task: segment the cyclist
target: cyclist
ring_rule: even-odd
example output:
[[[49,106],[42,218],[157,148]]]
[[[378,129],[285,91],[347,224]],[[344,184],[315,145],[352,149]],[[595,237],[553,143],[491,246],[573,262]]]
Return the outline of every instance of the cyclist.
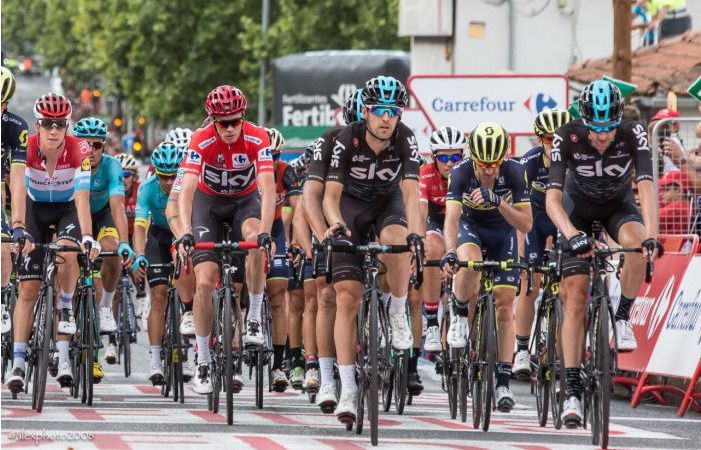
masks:
[[[90,154],[89,145],[81,139],[67,135],[68,123],[72,110],[71,101],[60,95],[51,93],[38,98],[33,106],[38,133],[30,136],[28,141],[24,183],[17,193],[17,207],[13,207],[13,242],[25,241],[24,264],[19,268],[20,287],[18,300],[14,312],[14,357],[12,374],[7,383],[11,392],[18,392],[24,388],[26,349],[34,309],[42,279],[43,251],[32,247],[35,238],[40,242],[51,242],[50,226],[55,225],[58,245],[90,245],[92,249],[90,257],[94,258],[100,251],[99,243],[93,239],[89,200],[90,178]],[[69,358],[69,335],[76,333],[72,299],[79,273],[76,252],[59,253],[61,262],[58,266],[57,279],[60,290],[56,345],[59,354],[58,381],[62,386],[70,386],[73,382]],[[15,245],[15,251],[20,251],[19,245]],[[25,218],[19,215],[25,211]]]
[[[205,104],[206,113],[214,120],[211,124],[194,132],[183,164],[184,172],[178,198],[178,209],[183,235],[180,240],[186,248],[197,242],[220,240],[221,223],[226,222],[233,223],[234,239],[257,241],[261,248],[271,248],[272,240],[270,234],[275,212],[275,186],[269,137],[263,128],[245,120],[247,102],[243,92],[233,86],[223,85],[214,89],[208,94]],[[192,255],[197,287],[194,302],[194,316],[198,354],[198,370],[194,382],[195,393],[206,394],[212,392],[209,364],[212,360],[209,348],[212,319],[212,295],[218,272],[216,254],[211,251],[195,250]],[[252,250],[246,259],[246,282],[249,292],[249,305],[244,343],[259,344],[264,343],[260,321],[265,279],[262,252]]]
[[[467,145],[467,141],[463,132],[453,127],[442,127],[431,134],[430,141],[430,147],[433,163],[421,166],[419,183],[420,197],[420,208],[422,220],[426,228],[426,246],[427,258],[433,260],[440,259],[446,251],[443,233],[443,228],[445,217],[445,202],[447,190],[447,181],[451,171],[463,158]],[[442,351],[441,336],[439,327],[440,321],[438,315],[441,293],[441,277],[439,269],[426,267],[424,271],[424,280],[422,291],[427,319],[427,325],[424,346],[424,350],[428,352]]]
[[[554,241],[558,232],[545,211],[545,192],[548,180],[548,174],[553,138],[553,134],[558,128],[571,120],[570,114],[566,110],[558,109],[545,109],[536,116],[534,123],[534,129],[539,145],[528,151],[520,160],[524,166],[530,185],[530,192],[533,226],[525,237],[519,233],[519,243],[524,242],[524,251],[525,259],[538,265],[542,265],[545,248],[548,244],[548,239]],[[535,313],[534,304],[540,290],[542,275],[534,272],[532,282],[532,289],[530,295],[522,288],[516,304],[515,319],[515,326],[517,350],[514,361],[513,373],[516,378],[529,379],[531,370],[529,349],[530,333]]]
[[[386,244],[400,244],[419,245],[421,228],[418,207],[418,147],[412,131],[400,122],[401,114],[408,101],[408,95],[402,83],[392,77],[381,76],[367,80],[362,95],[362,112],[364,120],[352,123],[339,133],[333,143],[326,180],[323,204],[327,222],[332,224],[327,232],[328,236],[340,231],[345,231],[339,241],[351,244],[361,243],[366,239],[370,226],[374,225],[380,241]],[[361,295],[362,256],[337,253],[334,257],[333,276],[337,298],[335,334],[342,391],[336,411],[337,418],[344,423],[354,422],[358,395],[355,377],[355,323]],[[399,350],[409,350],[413,341],[405,310],[410,272],[410,261],[407,255],[395,254],[385,257],[391,291],[389,314],[393,347]]]
[[[593,221],[598,220],[604,225],[609,236],[624,247],[643,247],[645,253],[655,248],[660,255],[662,248],[656,238],[657,223],[651,155],[645,126],[635,121],[622,119],[623,101],[619,88],[606,80],[597,80],[586,86],[581,93],[578,103],[582,117],[563,126],[554,133],[546,201],[547,213],[566,242],[566,247],[572,256],[563,261],[563,280],[560,284],[563,301],[563,314],[562,335],[565,371],[566,398],[561,418],[568,428],[582,425],[582,405],[581,350],[584,340],[584,329],[589,291],[590,265],[586,257],[590,255],[591,243],[588,237]],[[629,311],[644,276],[645,264],[644,255],[631,253],[626,256],[621,275],[621,298],[615,317],[619,351],[631,351],[637,347],[629,320]],[[640,197],[642,216],[635,203],[631,185],[634,169]]]
[[[180,150],[186,152],[190,142],[192,135],[192,131],[188,128],[182,128],[178,127],[173,129],[172,129],[166,134],[165,139],[166,142],[171,142]]]
[[[26,162],[26,153],[28,129],[27,124],[21,117],[7,110],[8,103],[14,94],[15,86],[15,79],[9,69],[2,66],[0,82],[2,86],[2,158],[2,238],[10,238],[12,234],[10,225],[7,220],[5,209],[5,181],[9,176],[12,210],[23,208],[24,204],[20,205],[21,191],[24,184],[24,173]],[[2,244],[2,304],[0,313],[2,320],[2,334],[8,333],[11,329],[11,320],[6,305],[6,296],[9,286],[12,267],[10,244]],[[19,217],[24,217],[24,211],[17,211]],[[21,220],[18,224],[24,223]]]
[[[173,234],[170,229],[164,213],[168,199],[180,164],[184,157],[184,152],[170,142],[163,142],[154,151],[151,156],[156,176],[149,178],[140,187],[138,192],[134,235],[134,244],[137,255],[132,268],[138,281],[146,277],[151,291],[151,313],[148,317],[149,350],[150,354],[149,379],[155,386],[163,383],[163,369],[161,361],[161,344],[165,331],[165,319],[167,304],[167,293],[170,276],[170,271],[163,268],[151,268],[149,264],[167,264],[172,262],[171,248],[173,240]],[[185,280],[188,275],[183,270],[176,286]],[[182,299],[184,293],[179,290]],[[145,263],[145,268],[140,266]],[[149,214],[151,219],[149,224]]]
[[[324,266],[318,265],[316,283],[317,291],[316,339],[318,350],[319,374],[322,382],[317,396],[317,403],[324,412],[331,413],[336,409],[338,395],[333,372],[336,352],[334,338],[334,326],[336,314],[335,292],[332,286],[326,283]],[[346,126],[337,126],[326,130],[308,149],[311,154],[303,188],[303,206],[307,221],[317,242],[321,242],[324,238],[327,228],[322,209],[322,201],[326,177],[335,138]],[[350,93],[344,105],[343,117],[346,124],[362,120],[362,88]],[[319,255],[318,262],[323,262],[323,255]]]
[[[131,155],[127,153],[120,153],[115,156],[122,166],[122,176],[124,181],[125,199],[125,211],[128,223],[128,228],[129,242],[132,243],[133,229],[134,225],[137,194],[140,183],[139,180],[137,164],[135,158]]]
[[[477,125],[468,138],[471,159],[465,160],[453,169],[450,176],[446,201],[446,212],[444,233],[446,249],[442,264],[448,275],[454,274],[454,264],[458,259],[476,261],[482,260],[484,250],[488,259],[497,261],[514,260],[517,256],[516,230],[526,232],[530,229],[532,221],[527,182],[523,166],[518,161],[506,158],[510,148],[510,136],[498,123],[484,122]],[[510,412],[515,403],[509,384],[511,374],[514,340],[513,307],[518,279],[517,270],[500,270],[495,273],[493,281],[499,349],[496,366],[496,396],[497,408],[503,412]],[[456,300],[452,303],[450,327],[447,334],[447,340],[452,348],[463,348],[467,345],[468,327],[468,301],[474,305],[480,290],[480,272],[463,268],[456,273],[453,291]]]

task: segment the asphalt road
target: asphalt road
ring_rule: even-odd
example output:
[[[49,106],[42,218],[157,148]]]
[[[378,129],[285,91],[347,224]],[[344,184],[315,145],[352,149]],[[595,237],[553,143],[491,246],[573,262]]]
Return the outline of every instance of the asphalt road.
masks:
[[[253,383],[247,381],[243,391],[235,396],[234,426],[228,426],[222,413],[216,415],[207,411],[206,397],[197,395],[187,386],[184,406],[165,398],[146,379],[147,355],[146,334],[140,333],[138,343],[133,351],[135,373],[125,380],[120,366],[105,366],[106,379],[95,387],[95,405],[87,408],[60,389],[55,380],[49,378],[45,408],[40,415],[31,410],[31,396],[22,396],[13,401],[4,386],[2,390],[2,447],[38,446],[44,448],[105,449],[148,449],[167,444],[168,450],[203,448],[303,449],[314,448],[351,449],[370,448],[368,430],[359,436],[349,432],[331,415],[325,415],[302,394],[291,390],[285,393],[265,393],[265,404],[262,410],[255,409]],[[592,448],[589,430],[555,430],[550,423],[543,429],[537,424],[534,400],[526,383],[512,381],[518,406],[510,414],[494,413],[489,433],[474,430],[469,422],[465,424],[449,418],[446,396],[431,363],[421,359],[420,370],[427,390],[400,416],[393,410],[380,416],[380,447],[385,448],[403,448],[515,449],[534,450],[577,448]],[[676,417],[674,408],[646,405],[631,410],[626,400],[616,400],[612,403],[611,448],[699,448],[698,440],[701,435],[701,416],[691,412],[683,420]],[[83,440],[58,440],[81,436],[50,435],[50,433],[82,432]],[[44,440],[31,440],[37,432]]]

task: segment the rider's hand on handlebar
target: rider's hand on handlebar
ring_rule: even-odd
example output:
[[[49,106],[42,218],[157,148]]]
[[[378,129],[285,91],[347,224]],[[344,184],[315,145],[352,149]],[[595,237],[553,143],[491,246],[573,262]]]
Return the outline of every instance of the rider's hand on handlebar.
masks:
[[[92,262],[95,260],[101,251],[101,247],[98,241],[94,240],[92,236],[88,235],[83,235],[81,243],[84,252],[90,246],[90,252],[89,256]]]
[[[329,227],[326,231],[325,238],[330,238],[334,237],[341,236],[351,237],[351,233],[346,225],[338,222]]]
[[[592,241],[585,233],[579,233],[568,239],[567,244],[568,249],[571,254],[580,257],[587,257],[591,256],[592,250]]]
[[[655,238],[649,238],[642,242],[643,255],[646,257],[652,253],[652,260],[661,257],[664,253],[664,248],[662,244]]]
[[[191,233],[184,233],[176,242],[176,247],[182,264],[186,265],[186,264],[195,244],[194,237]]]
[[[440,262],[441,268],[446,275],[451,276],[457,272],[457,268],[459,260],[457,254],[454,250],[450,250],[445,253]]]
[[[146,275],[146,270],[148,267],[149,263],[147,259],[144,255],[138,255],[132,265],[132,271],[137,281],[140,281],[144,279]]]
[[[15,227],[12,231],[13,253],[19,254],[21,246],[24,255],[25,255],[32,251],[34,247],[34,239],[30,233],[28,233],[24,227]]]
[[[134,251],[131,249],[130,245],[126,242],[120,242],[117,251],[119,255],[123,258],[122,264],[125,268],[132,263],[134,259],[135,255]]]

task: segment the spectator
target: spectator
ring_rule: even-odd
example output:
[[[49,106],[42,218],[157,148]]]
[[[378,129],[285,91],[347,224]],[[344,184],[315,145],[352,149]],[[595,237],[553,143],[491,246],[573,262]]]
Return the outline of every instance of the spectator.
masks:
[[[659,169],[661,174],[680,169],[682,162],[686,160],[686,153],[684,150],[683,142],[678,133],[680,125],[678,121],[670,121],[667,119],[680,118],[680,114],[676,111],[668,108],[664,108],[657,111],[648,124],[648,131],[651,146],[656,147],[658,152],[658,156],[660,165]],[[656,126],[660,120],[668,120],[659,127],[655,130]]]
[[[658,29],[658,41],[680,35],[692,28],[692,20],[686,8],[686,0],[647,0],[647,9],[653,20],[647,26],[648,31]]]
[[[690,183],[687,174],[677,170],[669,172],[659,180],[660,199],[659,222],[660,234],[685,234],[689,232],[691,221],[692,208],[689,196]]]
[[[623,116],[624,121],[625,119],[629,120],[640,121],[641,117],[641,113],[638,107],[634,105],[627,105],[624,107]]]
[[[652,20],[648,5],[648,0],[631,0],[634,5],[633,10],[633,21],[632,30],[640,30],[641,36],[641,46],[651,46],[655,44],[655,28],[649,29],[648,27]]]

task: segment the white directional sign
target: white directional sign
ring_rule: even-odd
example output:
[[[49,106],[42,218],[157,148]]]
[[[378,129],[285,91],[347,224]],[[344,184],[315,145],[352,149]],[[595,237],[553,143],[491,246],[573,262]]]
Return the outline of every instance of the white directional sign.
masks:
[[[509,132],[515,134],[533,134],[533,117],[544,109],[557,107],[565,109],[569,106],[569,84],[566,77],[559,75],[416,75],[409,78],[407,84],[410,91],[433,127],[454,126],[467,132],[483,121],[491,121],[499,123]]]

